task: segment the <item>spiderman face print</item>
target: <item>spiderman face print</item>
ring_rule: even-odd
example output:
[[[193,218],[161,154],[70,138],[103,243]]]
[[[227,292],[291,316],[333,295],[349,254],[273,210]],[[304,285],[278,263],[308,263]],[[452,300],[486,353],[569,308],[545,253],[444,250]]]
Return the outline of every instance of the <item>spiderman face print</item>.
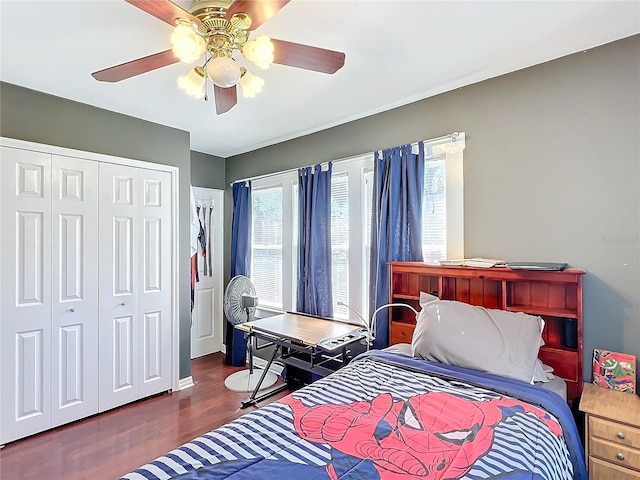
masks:
[[[293,411],[295,428],[299,435],[309,441],[327,444],[332,447],[332,461],[327,467],[327,473],[331,479],[338,479],[346,472],[361,470],[363,478],[375,478],[366,473],[368,469],[382,480],[396,480],[412,478],[431,480],[458,478],[467,473],[475,461],[490,450],[494,436],[494,427],[504,419],[519,411],[533,415],[545,423],[555,435],[562,436],[559,424],[540,409],[507,397],[500,397],[484,401],[471,400],[442,392],[431,392],[412,397],[407,400],[395,401],[389,393],[378,395],[370,402],[356,402],[346,405],[321,405],[307,407],[298,399],[290,397],[283,400]]]

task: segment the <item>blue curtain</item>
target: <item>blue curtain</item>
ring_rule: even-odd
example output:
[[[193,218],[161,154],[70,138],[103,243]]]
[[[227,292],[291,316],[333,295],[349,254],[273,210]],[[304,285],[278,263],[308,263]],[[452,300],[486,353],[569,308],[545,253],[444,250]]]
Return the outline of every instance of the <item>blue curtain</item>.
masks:
[[[421,241],[422,229],[422,200],[424,177],[424,142],[419,142],[418,147],[418,154],[413,154],[411,145],[405,145],[388,149],[375,153],[372,213],[370,291],[370,316],[378,307],[389,303],[389,272],[387,261],[423,261]],[[388,310],[384,309],[376,317],[375,348],[383,348],[389,345]]]
[[[237,275],[250,276],[251,254],[251,181],[234,183],[232,187],[233,205],[232,230],[231,237],[231,265],[230,274],[231,278]]]
[[[298,216],[299,234],[299,247],[297,297],[296,311],[326,317],[333,317],[331,269],[331,182],[332,163],[328,163],[328,170],[323,171],[320,165],[303,168],[298,171],[298,190],[299,212]]]
[[[233,210],[231,240],[231,262],[230,277],[232,278],[238,275],[250,276],[251,256],[251,181],[234,183],[232,187],[233,205]],[[235,366],[244,366],[246,362],[246,340],[243,333],[236,329],[231,324],[227,322],[225,339],[226,349],[226,363]]]

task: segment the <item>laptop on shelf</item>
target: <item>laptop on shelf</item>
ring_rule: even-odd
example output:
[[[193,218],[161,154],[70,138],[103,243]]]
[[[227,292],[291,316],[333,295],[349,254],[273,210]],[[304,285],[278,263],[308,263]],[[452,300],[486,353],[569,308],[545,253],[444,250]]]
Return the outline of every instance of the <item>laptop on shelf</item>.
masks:
[[[541,262],[507,262],[506,266],[511,269],[524,270],[538,270],[555,271],[559,271],[563,270],[568,267],[568,263]]]

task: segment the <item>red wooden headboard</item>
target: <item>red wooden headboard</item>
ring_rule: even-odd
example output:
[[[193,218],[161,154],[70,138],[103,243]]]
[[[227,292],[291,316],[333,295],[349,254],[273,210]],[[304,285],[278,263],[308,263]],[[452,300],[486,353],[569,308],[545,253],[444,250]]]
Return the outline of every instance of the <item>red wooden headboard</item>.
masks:
[[[419,310],[419,296],[421,291],[436,295],[445,300],[454,300],[489,308],[540,315],[546,321],[543,336],[545,344],[539,351],[539,360],[554,368],[554,373],[567,382],[567,401],[571,404],[582,392],[582,279],[585,272],[577,269],[558,271],[515,270],[501,267],[482,268],[433,266],[418,262],[390,262],[390,301],[407,303]],[[390,344],[410,343],[415,325],[415,318],[408,308],[396,308],[391,311],[389,328]]]

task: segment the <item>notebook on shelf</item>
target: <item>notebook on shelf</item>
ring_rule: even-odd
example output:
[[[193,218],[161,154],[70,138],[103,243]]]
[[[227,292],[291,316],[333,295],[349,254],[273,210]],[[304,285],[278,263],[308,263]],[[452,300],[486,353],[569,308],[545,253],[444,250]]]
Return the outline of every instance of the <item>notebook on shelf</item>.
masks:
[[[560,271],[565,269],[568,265],[567,263],[547,262],[507,262],[506,266],[511,269],[530,270]]]

